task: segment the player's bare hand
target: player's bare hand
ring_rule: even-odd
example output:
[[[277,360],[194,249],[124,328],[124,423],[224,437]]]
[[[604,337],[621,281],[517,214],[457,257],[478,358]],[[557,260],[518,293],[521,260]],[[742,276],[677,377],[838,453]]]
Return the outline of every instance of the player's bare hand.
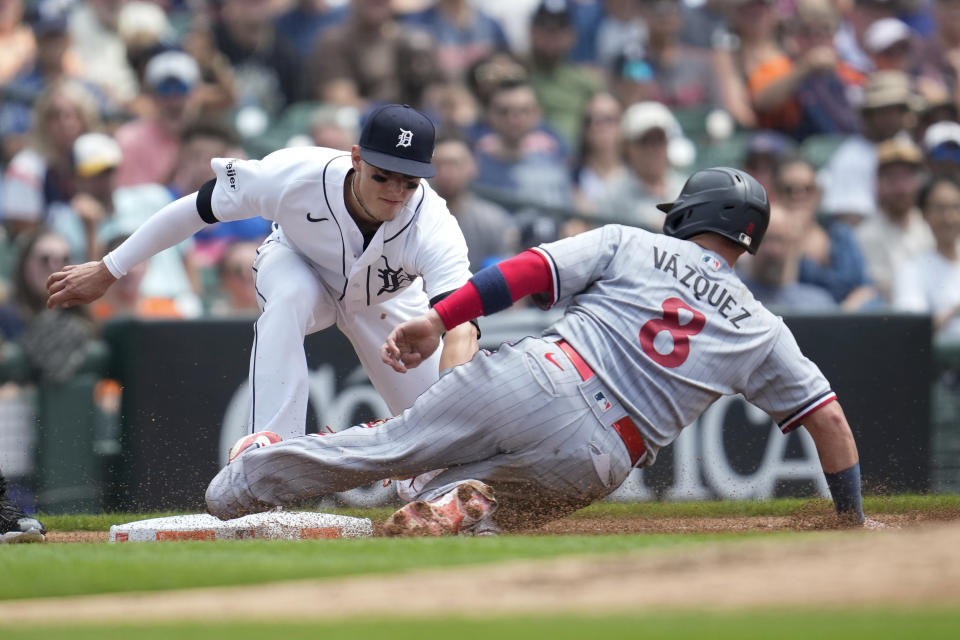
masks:
[[[47,307],[51,309],[58,307],[67,308],[91,302],[101,297],[116,279],[101,261],[97,261],[76,265],[69,265],[49,277],[46,284],[49,297],[47,301]]]
[[[431,310],[427,313],[407,321],[394,328],[381,348],[381,358],[384,363],[392,367],[395,371],[403,373],[409,368],[414,368],[428,358],[439,346],[441,337],[445,329],[436,311]]]

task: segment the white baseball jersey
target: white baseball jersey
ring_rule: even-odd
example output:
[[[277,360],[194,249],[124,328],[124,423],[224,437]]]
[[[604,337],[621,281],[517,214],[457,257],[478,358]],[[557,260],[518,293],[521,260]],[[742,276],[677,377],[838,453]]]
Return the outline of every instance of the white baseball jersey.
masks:
[[[239,220],[259,215],[276,222],[274,235],[293,247],[311,263],[319,276],[349,313],[389,300],[422,276],[428,299],[452,291],[465,283],[470,276],[466,244],[454,217],[447,210],[444,202],[424,180],[394,220],[383,223],[364,251],[362,234],[348,213],[343,196],[344,180],[352,167],[350,153],[319,147],[281,149],[260,160],[215,159],[211,163],[217,178],[210,202],[215,221]]]
[[[537,299],[542,306],[567,303],[566,313],[549,331],[562,337],[576,349],[632,416],[650,451],[645,463],[651,465],[657,450],[675,440],[681,428],[695,421],[710,404],[723,395],[739,393],[772,416],[785,432],[800,424],[803,417],[835,397],[819,368],[804,356],[784,322],[757,302],[722,257],[691,242],[616,224],[536,248],[554,268],[553,299]]]

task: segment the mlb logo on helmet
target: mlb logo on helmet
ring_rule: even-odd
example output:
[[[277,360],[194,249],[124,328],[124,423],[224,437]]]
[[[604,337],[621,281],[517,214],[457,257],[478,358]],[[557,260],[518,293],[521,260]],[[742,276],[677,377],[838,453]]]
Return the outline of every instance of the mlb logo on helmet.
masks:
[[[407,105],[389,104],[377,108],[366,117],[359,139],[360,154],[364,161],[380,169],[410,176],[428,178],[433,176],[435,171],[431,161],[434,148],[435,128],[430,119],[422,113]]]

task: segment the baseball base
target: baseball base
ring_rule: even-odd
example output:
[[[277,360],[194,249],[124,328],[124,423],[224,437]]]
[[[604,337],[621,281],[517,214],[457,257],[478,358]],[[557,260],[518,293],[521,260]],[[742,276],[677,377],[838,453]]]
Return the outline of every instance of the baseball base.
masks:
[[[193,514],[144,520],[110,526],[109,542],[148,542],[190,540],[223,540],[256,539],[289,540],[351,538],[370,537],[373,533],[373,527],[370,519],[315,512],[291,512],[276,510],[229,520],[221,520],[209,514]]]

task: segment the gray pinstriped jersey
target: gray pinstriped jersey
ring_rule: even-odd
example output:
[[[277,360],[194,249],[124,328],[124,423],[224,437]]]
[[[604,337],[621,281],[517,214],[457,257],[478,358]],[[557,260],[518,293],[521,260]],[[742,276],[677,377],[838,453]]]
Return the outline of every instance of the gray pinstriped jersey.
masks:
[[[611,225],[536,248],[553,267],[553,299],[537,296],[540,305],[567,304],[566,315],[548,330],[569,342],[615,395],[634,420],[652,453],[645,463],[651,465],[658,449],[672,442],[684,426],[691,423],[720,396],[739,393],[772,416],[785,432],[800,424],[803,417],[835,397],[819,368],[802,354],[786,324],[756,301],[722,257],[691,242],[630,227]]]

